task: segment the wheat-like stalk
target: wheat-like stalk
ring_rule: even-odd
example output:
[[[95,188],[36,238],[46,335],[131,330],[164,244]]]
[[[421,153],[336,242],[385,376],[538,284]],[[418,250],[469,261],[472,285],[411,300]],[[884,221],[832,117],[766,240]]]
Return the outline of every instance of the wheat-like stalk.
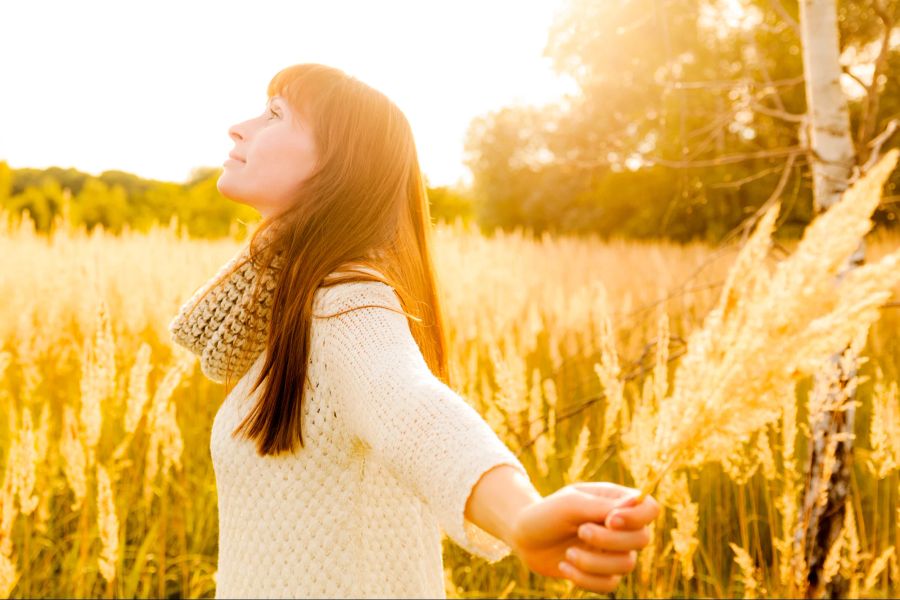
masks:
[[[894,546],[888,546],[871,564],[866,574],[863,585],[862,592],[867,594],[875,587],[877,579],[886,568],[891,560],[894,558]]]
[[[775,507],[780,517],[781,535],[772,541],[778,553],[778,571],[779,581],[783,589],[790,589],[791,585],[799,584],[807,580],[802,575],[805,571],[805,564],[794,563],[797,561],[805,562],[803,555],[794,553],[794,534],[798,517],[798,496],[800,489],[800,478],[801,466],[796,463],[795,452],[797,429],[797,402],[789,401],[783,404],[779,422],[780,437],[781,483],[780,493],[775,499]],[[795,383],[792,379],[782,393],[782,398],[795,399]]]
[[[900,251],[891,253],[876,263],[857,268],[836,283],[839,272],[872,224],[870,217],[879,201],[881,188],[896,163],[899,150],[889,151],[866,175],[846,191],[842,200],[817,218],[807,228],[796,250],[770,273],[766,263],[779,205],[766,211],[729,272],[717,306],[707,315],[702,327],[691,332],[686,353],[675,373],[673,391],[657,408],[631,423],[643,433],[626,441],[628,447],[650,442],[652,449],[637,467],[643,496],[652,491],[667,472],[676,467],[696,467],[706,462],[727,460],[737,446],[749,440],[751,435],[780,416],[784,399],[781,393],[790,380],[816,372],[834,351],[865,335],[871,323],[879,317],[878,309],[900,279]]]
[[[605,289],[600,288],[598,296],[598,302],[600,314],[600,328],[599,343],[601,351],[601,360],[593,365],[594,370],[599,379],[605,395],[605,405],[603,423],[598,448],[601,452],[617,429],[617,421],[624,402],[624,387],[620,377],[621,371],[615,341],[615,336],[608,308],[608,304]]]
[[[7,455],[2,488],[0,492],[0,536],[0,554],[9,558],[12,551],[12,542],[13,524],[18,514],[16,503],[17,489],[17,445],[13,443]]]
[[[0,596],[8,597],[19,578],[19,573],[13,560],[12,557],[0,551]]]
[[[171,400],[172,395],[184,376],[193,365],[196,358],[192,355],[182,355],[175,363],[168,368],[153,395],[148,413],[147,429],[149,434],[145,459],[144,482],[142,495],[145,502],[149,502],[152,492],[152,485],[160,471],[159,456],[161,451],[163,457],[163,475],[173,465],[180,468],[180,457],[183,450],[182,435],[175,419],[175,407]]]
[[[92,464],[97,445],[99,441],[102,425],[102,404],[103,392],[102,379],[91,343],[87,342],[84,347],[82,353],[82,371],[79,419],[80,437],[84,442],[88,455],[89,464]]]
[[[757,598],[760,594],[765,595],[766,591],[758,571],[752,558],[746,550],[736,544],[729,542],[729,546],[735,554],[735,562],[738,566],[741,574],[739,578],[744,587],[744,598]]]
[[[101,550],[98,560],[98,565],[100,573],[107,582],[111,582],[116,576],[116,567],[119,556],[119,525],[110,478],[106,469],[98,461],[96,465],[98,522],[101,542]]]
[[[86,470],[88,466],[87,453],[81,435],[75,410],[66,403],[63,407],[62,434],[60,440],[60,451],[63,461],[63,470],[68,484],[74,495],[75,499],[70,508],[76,512],[81,506],[87,492],[87,479]]]
[[[11,591],[18,581],[19,573],[13,558],[13,546],[12,542],[13,524],[18,512],[15,503],[17,491],[16,473],[17,469],[16,444],[14,444],[8,453],[2,486],[0,490],[0,596],[8,597]]]
[[[132,368],[129,373],[128,390],[124,427],[126,433],[133,433],[139,422],[149,399],[148,384],[148,377],[152,368],[151,357],[151,347],[144,341],[138,349]]]
[[[693,557],[699,546],[699,540],[697,536],[699,525],[699,505],[691,500],[687,479],[684,473],[679,473],[677,477],[665,481],[661,490],[662,500],[665,505],[672,507],[676,525],[670,532],[674,551],[680,563],[684,577],[689,580],[694,577]]]
[[[590,456],[588,450],[589,450],[590,428],[587,420],[582,427],[572,452],[572,458],[564,478],[568,482],[572,482],[581,478],[583,473],[589,462]]]
[[[882,372],[880,368],[876,368],[876,380],[874,386],[873,401],[870,431],[870,441],[872,445],[872,451],[867,462],[868,466],[878,479],[884,479],[894,470],[900,467],[900,399],[897,382],[893,381],[886,383]]]
[[[541,383],[542,396],[547,406],[546,432],[535,440],[534,451],[537,464],[542,476],[546,478],[549,474],[550,470],[549,458],[555,454],[556,438],[557,392],[553,378],[546,378]]]
[[[861,577],[858,568],[867,554],[861,552],[859,538],[853,509],[844,512],[844,520],[840,531],[830,547],[825,559],[820,587],[828,584],[839,573],[850,582],[848,597],[855,598],[859,597],[859,581]],[[878,576],[874,574],[873,579]]]
[[[16,446],[16,464],[18,472],[17,485],[19,496],[19,510],[21,514],[30,515],[38,505],[38,497],[34,493],[37,474],[37,455],[36,438],[30,409],[26,407],[21,412],[21,423],[18,429],[18,440]]]

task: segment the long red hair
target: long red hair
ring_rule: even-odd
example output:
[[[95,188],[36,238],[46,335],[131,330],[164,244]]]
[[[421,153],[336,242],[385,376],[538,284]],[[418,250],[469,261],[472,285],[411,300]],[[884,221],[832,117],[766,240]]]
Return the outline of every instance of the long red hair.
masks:
[[[317,288],[352,281],[381,281],[393,287],[410,322],[411,331],[434,375],[450,385],[445,332],[433,262],[432,224],[426,192],[411,128],[403,112],[385,95],[339,69],[319,64],[296,64],[279,71],[268,84],[268,98],[280,94],[313,131],[318,154],[317,166],[305,181],[289,209],[260,223],[250,240],[251,257],[260,269],[274,268],[273,257],[279,249],[285,261],[277,270],[266,349],[267,355],[251,392],[262,386],[259,400],[234,431],[256,442],[260,456],[294,451],[297,442],[303,447],[301,420],[308,361],[313,299]],[[384,277],[353,270],[354,266],[370,267]],[[264,248],[258,238],[271,226]],[[226,376],[226,391],[233,388],[232,376]]]

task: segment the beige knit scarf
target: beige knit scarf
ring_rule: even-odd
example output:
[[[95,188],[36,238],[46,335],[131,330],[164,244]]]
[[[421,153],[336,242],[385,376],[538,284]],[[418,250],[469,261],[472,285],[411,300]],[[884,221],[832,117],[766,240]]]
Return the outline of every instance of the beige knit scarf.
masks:
[[[199,287],[180,309],[169,325],[173,341],[198,355],[202,371],[209,379],[222,384],[229,370],[234,381],[241,377],[265,349],[273,294],[276,284],[277,271],[283,264],[283,254],[277,254],[271,267],[262,272],[261,266],[249,260],[250,241],[219,269],[213,277]],[[257,247],[262,248],[273,238],[274,228],[260,232],[258,239],[262,242]],[[257,299],[253,302],[254,287],[261,285]]]

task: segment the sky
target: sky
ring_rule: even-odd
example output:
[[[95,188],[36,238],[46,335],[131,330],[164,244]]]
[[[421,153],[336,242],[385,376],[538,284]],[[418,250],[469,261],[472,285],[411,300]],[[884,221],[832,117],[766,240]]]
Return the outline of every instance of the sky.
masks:
[[[542,104],[575,90],[570,79],[557,77],[543,53],[549,28],[564,0],[364,0],[226,1],[78,1],[7,0],[3,6],[4,31],[0,39],[2,90],[0,97],[0,158],[14,168],[72,167],[95,175],[112,168],[155,179],[184,182],[196,166],[220,166],[234,144],[227,132],[228,126],[257,115],[265,108],[267,83],[279,69],[296,63],[317,62],[337,67],[385,93],[402,109],[411,123],[423,171],[431,186],[467,183],[471,176],[462,161],[465,131],[473,117],[513,104]]]

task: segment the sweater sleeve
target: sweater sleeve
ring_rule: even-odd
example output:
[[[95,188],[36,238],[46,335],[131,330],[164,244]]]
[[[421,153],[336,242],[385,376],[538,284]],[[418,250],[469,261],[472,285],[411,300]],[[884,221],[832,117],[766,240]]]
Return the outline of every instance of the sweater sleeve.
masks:
[[[328,315],[354,307],[362,307],[337,316],[316,320],[324,324],[322,340],[327,380],[351,432],[368,446],[375,457],[411,488],[430,509],[447,535],[470,553],[494,562],[510,554],[512,549],[503,541],[482,529],[465,517],[465,505],[473,487],[484,472],[498,464],[511,464],[527,477],[524,466],[473,407],[432,373],[412,333],[406,315],[374,305],[386,306],[402,312],[399,296],[392,287],[380,282],[349,282],[327,288],[324,314]]]

